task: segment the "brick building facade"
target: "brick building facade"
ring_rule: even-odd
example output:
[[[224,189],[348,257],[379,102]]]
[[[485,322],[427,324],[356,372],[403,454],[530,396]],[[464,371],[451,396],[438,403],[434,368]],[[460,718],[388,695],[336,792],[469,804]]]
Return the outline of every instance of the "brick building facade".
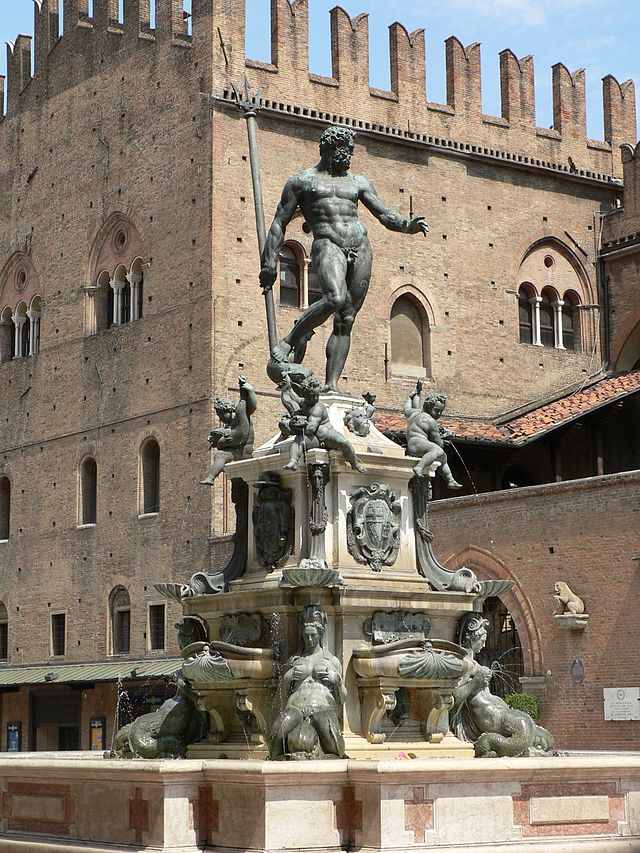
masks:
[[[633,746],[640,723],[603,723],[601,687],[634,685],[633,654],[640,626],[631,603],[640,481],[630,471],[640,468],[637,432],[640,302],[636,261],[640,175],[635,151],[636,123],[633,84],[604,78],[604,142],[586,139],[584,72],[553,66],[554,128],[536,128],[532,59],[501,53],[502,116],[482,115],[479,46],[446,41],[447,104],[430,103],[425,88],[425,34],[390,26],[391,92],[369,88],[367,17],[331,12],[332,77],[308,73],[307,0],[272,0],[272,64],[252,61],[244,56],[244,3],[194,0],[189,34],[181,0],[156,0],[154,28],[143,0],[125,0],[123,22],[115,0],[95,0],[91,19],[86,0],[64,0],[64,31],[59,34],[59,0],[44,0],[36,6],[34,39],[21,35],[8,50],[7,113],[0,121],[0,374],[5,414],[0,424],[0,622],[1,748],[9,747],[8,723],[21,723],[21,749],[90,745],[90,720],[105,718],[107,744],[113,731],[119,680],[132,694],[175,669],[178,651],[173,628],[181,609],[158,595],[152,584],[220,566],[233,528],[233,508],[221,479],[210,491],[196,482],[207,470],[206,434],[216,422],[211,398],[234,390],[241,371],[258,390],[257,441],[266,440],[275,430],[281,403],[263,371],[267,353],[245,124],[233,104],[231,84],[246,74],[262,96],[259,141],[267,216],[289,174],[316,161],[318,135],[329,122],[347,123],[359,131],[354,168],[370,177],[382,197],[405,215],[423,213],[431,225],[427,240],[390,234],[371,220],[370,236],[376,260],[369,294],[358,320],[343,384],[355,393],[377,392],[381,424],[402,438],[398,409],[418,376],[448,395],[447,415],[470,473],[464,488],[492,494],[434,503],[433,520],[439,556],[465,560],[486,577],[504,573],[516,581],[516,591],[505,599],[523,647],[523,675],[540,693],[543,718],[564,746],[589,746],[583,731],[597,732],[599,745]],[[288,272],[276,287],[278,327],[287,329],[314,295],[309,238],[299,217],[288,228]],[[551,619],[553,581],[563,579],[584,596],[593,619],[583,636],[559,635]],[[569,669],[576,658],[585,663],[579,720],[564,713],[575,699]],[[308,362],[320,373],[329,328],[321,328],[309,346]],[[59,668],[109,663],[108,674]],[[607,583],[594,583],[610,565]]]

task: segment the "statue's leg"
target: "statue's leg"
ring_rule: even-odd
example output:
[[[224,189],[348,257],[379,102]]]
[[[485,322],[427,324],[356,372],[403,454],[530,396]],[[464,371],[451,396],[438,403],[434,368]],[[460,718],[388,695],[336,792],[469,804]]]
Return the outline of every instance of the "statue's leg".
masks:
[[[343,371],[350,348],[351,332],[356,315],[363,303],[368,287],[371,271],[371,252],[369,244],[366,240],[358,249],[356,259],[347,265],[346,259],[342,251],[334,247],[334,252],[338,252],[343,272],[340,284],[343,289],[344,297],[341,304],[336,304],[332,335],[328,339],[326,349],[326,390],[337,392],[339,379]]]
[[[223,470],[227,463],[233,460],[233,455],[231,452],[217,449],[215,452],[213,462],[209,473],[206,478],[200,481],[201,484],[212,485],[217,477]]]
[[[296,436],[290,447],[289,458],[289,462],[283,467],[287,470],[297,470],[300,457],[302,454],[304,439],[302,436]]]
[[[345,748],[344,739],[341,732],[339,724],[334,714],[328,709],[317,709],[313,716],[313,723],[318,735],[323,753],[326,755],[333,755],[339,758],[344,756]]]
[[[339,450],[345,459],[353,469],[362,473],[366,472],[366,468],[362,464],[358,458],[353,447],[348,440],[334,429],[328,428],[323,437],[323,444],[328,449]]]
[[[323,297],[305,310],[288,334],[274,349],[274,356],[286,359],[292,350],[296,349],[302,340],[311,334],[315,328],[325,322],[344,302],[346,294],[346,260],[342,251],[327,239],[314,240],[312,252],[312,261],[316,270],[316,275]]]

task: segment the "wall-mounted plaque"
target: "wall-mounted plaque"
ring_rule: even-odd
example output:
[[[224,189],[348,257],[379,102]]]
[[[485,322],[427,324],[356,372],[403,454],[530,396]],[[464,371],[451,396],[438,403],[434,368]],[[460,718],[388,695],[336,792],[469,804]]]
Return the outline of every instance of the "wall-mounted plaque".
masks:
[[[640,720],[640,687],[619,687],[617,688],[603,688],[604,702],[604,719],[609,721]]]
[[[570,671],[571,678],[574,683],[579,684],[583,683],[585,676],[585,667],[583,661],[579,659],[577,659],[572,662],[571,666]]]
[[[21,751],[21,721],[15,721],[13,722],[8,722],[7,727],[7,751],[10,752],[16,751],[17,752]]]
[[[363,626],[365,634],[371,637],[375,644],[385,644],[404,639],[412,639],[423,640],[430,636],[431,620],[425,613],[415,613],[405,610],[398,610],[389,612],[377,611],[371,617],[365,621]]]
[[[101,751],[105,749],[106,722],[104,717],[97,718],[91,718],[89,723],[90,729],[90,749],[93,751]]]

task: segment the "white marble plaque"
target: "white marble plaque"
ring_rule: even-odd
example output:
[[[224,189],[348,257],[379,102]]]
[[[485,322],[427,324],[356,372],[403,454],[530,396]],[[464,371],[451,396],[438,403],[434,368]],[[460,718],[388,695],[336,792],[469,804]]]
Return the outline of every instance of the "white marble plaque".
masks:
[[[623,687],[619,688],[603,688],[604,702],[604,719],[610,721],[635,720],[640,720],[640,688],[636,687]]]

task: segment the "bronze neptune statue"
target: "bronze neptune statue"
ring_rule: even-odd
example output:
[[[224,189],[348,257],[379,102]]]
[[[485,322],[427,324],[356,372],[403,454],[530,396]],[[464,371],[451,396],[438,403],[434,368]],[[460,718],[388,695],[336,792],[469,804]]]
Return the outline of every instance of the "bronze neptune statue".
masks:
[[[349,171],[356,133],[348,127],[332,126],[323,133],[320,140],[320,160],[318,164],[302,171],[287,181],[262,253],[261,285],[264,291],[270,291],[275,281],[277,260],[284,241],[285,230],[299,207],[313,235],[312,261],[323,297],[308,307],[291,330],[272,350],[272,361],[281,362],[285,371],[292,354],[314,329],[333,315],[333,330],[326,347],[326,391],[338,392],[338,381],[342,373],[350,347],[351,328],[367,294],[372,268],[372,253],[366,230],[357,214],[359,201],[389,230],[409,234],[427,234],[429,228],[423,216],[417,216],[407,219],[384,204],[367,178]]]

